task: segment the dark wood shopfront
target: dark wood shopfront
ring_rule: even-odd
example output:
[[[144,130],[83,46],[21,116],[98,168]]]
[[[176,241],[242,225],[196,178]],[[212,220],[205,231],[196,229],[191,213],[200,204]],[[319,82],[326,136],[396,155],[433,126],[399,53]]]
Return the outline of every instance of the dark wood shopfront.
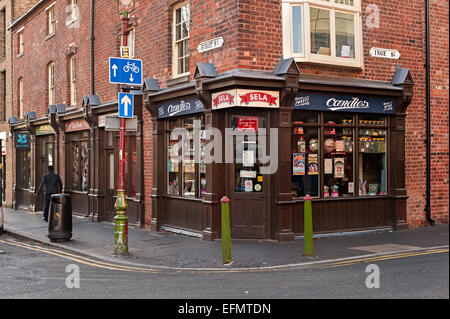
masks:
[[[38,188],[42,181],[43,177],[48,171],[48,166],[54,166],[55,164],[56,147],[54,131],[49,125],[44,125],[42,126],[36,127],[35,136],[36,134],[36,188]],[[45,199],[45,195],[43,190],[38,196],[37,194],[35,210],[40,211],[44,209]]]
[[[314,231],[318,233],[388,227],[398,229],[406,227],[406,196],[404,176],[404,122],[406,108],[411,100],[413,83],[408,69],[397,69],[391,83],[300,75],[296,64],[290,59],[282,62],[273,73],[236,70],[219,75],[211,65],[196,67],[195,82],[160,91],[144,87],[147,108],[152,116],[154,173],[152,199],[152,229],[186,230],[209,240],[220,238],[220,200],[224,195],[230,198],[231,229],[233,238],[292,240],[303,233],[303,198],[306,194],[313,196],[313,211]],[[185,163],[173,163],[168,155],[174,146],[167,134],[178,125],[185,128],[186,119],[203,118],[202,129],[216,128],[224,137],[227,129],[237,129],[237,121],[245,123],[239,127],[245,132],[249,128],[255,130],[267,128],[268,151],[276,143],[277,170],[271,173],[259,174],[262,166],[257,158],[243,166],[250,153],[236,155],[237,139],[232,140],[233,162],[225,162],[226,136],[222,140],[222,162],[206,163],[204,192],[198,190],[189,197],[183,192],[188,179],[183,177]],[[236,160],[240,157],[244,158],[241,164]],[[270,129],[276,129],[277,134],[271,133]],[[257,101],[267,104],[251,104]],[[173,184],[178,191],[173,193]]]

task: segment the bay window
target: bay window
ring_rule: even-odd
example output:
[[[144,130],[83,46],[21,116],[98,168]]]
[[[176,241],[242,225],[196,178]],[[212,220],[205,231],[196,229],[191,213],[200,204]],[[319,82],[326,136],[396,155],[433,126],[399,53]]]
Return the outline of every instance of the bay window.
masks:
[[[361,15],[361,4],[359,0],[350,1],[346,0],[283,0],[282,6],[283,16],[283,49],[285,58],[294,57],[297,62],[305,62],[362,68],[362,38]]]

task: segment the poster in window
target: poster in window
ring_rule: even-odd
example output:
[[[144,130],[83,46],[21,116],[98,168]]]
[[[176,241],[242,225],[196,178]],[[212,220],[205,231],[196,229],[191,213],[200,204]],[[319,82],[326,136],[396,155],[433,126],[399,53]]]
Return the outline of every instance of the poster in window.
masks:
[[[318,175],[318,155],[316,154],[308,154],[308,175]]]
[[[253,184],[252,180],[247,180],[244,182],[245,188],[245,192],[252,192],[253,190]]]
[[[254,155],[254,151],[249,150],[247,151],[243,151],[243,162],[242,162],[244,167],[253,167],[254,165],[255,160]]]
[[[324,174],[333,174],[333,160],[330,158],[325,158],[324,161]]]
[[[239,117],[238,120],[237,127],[238,131],[252,131],[254,132],[258,131],[258,117]]]
[[[301,175],[305,175],[305,154],[303,153],[293,153],[293,175],[297,176]]]
[[[344,158],[335,158],[334,161],[334,178],[344,178]]]

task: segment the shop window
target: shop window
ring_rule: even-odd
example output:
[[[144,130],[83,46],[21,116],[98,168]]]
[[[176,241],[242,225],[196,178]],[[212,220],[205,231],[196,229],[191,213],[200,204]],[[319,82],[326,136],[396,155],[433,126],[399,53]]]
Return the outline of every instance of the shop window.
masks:
[[[235,134],[243,135],[241,138],[236,137],[234,141],[234,147],[235,179],[235,192],[263,192],[263,176],[260,171],[262,165],[258,159],[258,150],[259,144],[256,136],[259,129],[266,129],[266,119],[261,117],[253,116],[246,116],[234,115],[232,118],[232,127]]]
[[[173,196],[179,196],[191,198],[203,198],[206,191],[206,162],[204,150],[206,142],[203,138],[204,117],[191,117],[189,118],[179,119],[166,122],[167,128],[166,136],[167,146],[167,194]],[[177,128],[182,128],[186,130],[187,134],[187,140],[184,146],[181,134],[171,134],[172,130]],[[194,133],[194,126],[196,119],[200,124],[200,132],[197,134]],[[199,145],[199,157],[196,161],[196,145]],[[198,143],[193,139],[197,137],[199,139]]]
[[[70,158],[71,163],[70,168],[71,170],[69,175],[70,185],[72,190],[77,191],[88,192],[88,183],[89,161],[89,140],[88,142],[89,133],[87,132],[73,133],[70,134],[70,145],[69,143],[71,157]]]
[[[362,50],[361,31],[361,3],[357,0],[353,1],[335,0],[282,0],[282,6],[283,28],[283,49],[285,58],[294,57],[297,62],[310,62],[355,67],[361,67],[362,63],[361,54]]]
[[[387,118],[373,115],[354,115],[349,113],[319,112],[298,112],[294,111],[292,117],[292,143],[291,147],[292,159],[292,175],[291,184],[293,196],[300,197],[307,195],[324,198],[360,196],[387,195],[387,141],[388,131]],[[355,140],[356,135],[358,139],[358,144]]]
[[[29,189],[31,184],[31,153],[30,149],[16,149],[17,159],[17,179],[18,187],[24,189]]]
[[[387,181],[386,177],[387,161],[386,151],[387,147],[387,120],[383,117],[365,116],[360,118],[359,139],[359,175],[360,179],[359,184],[359,195],[362,196],[385,195],[387,191]]]

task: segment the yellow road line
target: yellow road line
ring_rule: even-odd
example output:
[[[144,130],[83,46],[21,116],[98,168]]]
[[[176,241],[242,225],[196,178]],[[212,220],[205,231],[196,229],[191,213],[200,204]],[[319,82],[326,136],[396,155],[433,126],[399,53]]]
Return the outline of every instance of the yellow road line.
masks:
[[[159,273],[153,269],[145,268],[132,267],[115,264],[107,263],[76,255],[65,252],[48,249],[41,247],[10,241],[0,240],[0,242],[31,250],[45,253],[57,256],[77,262],[83,264],[95,267],[111,270],[132,271],[138,272],[155,273]]]
[[[387,255],[380,256],[374,257],[357,259],[339,262],[333,263],[326,265],[322,266],[322,268],[333,268],[337,267],[346,266],[359,263],[365,263],[377,261],[381,261],[395,259],[410,257],[415,256],[435,254],[448,252],[450,249],[432,249],[434,250],[429,250],[418,252],[403,253]]]

